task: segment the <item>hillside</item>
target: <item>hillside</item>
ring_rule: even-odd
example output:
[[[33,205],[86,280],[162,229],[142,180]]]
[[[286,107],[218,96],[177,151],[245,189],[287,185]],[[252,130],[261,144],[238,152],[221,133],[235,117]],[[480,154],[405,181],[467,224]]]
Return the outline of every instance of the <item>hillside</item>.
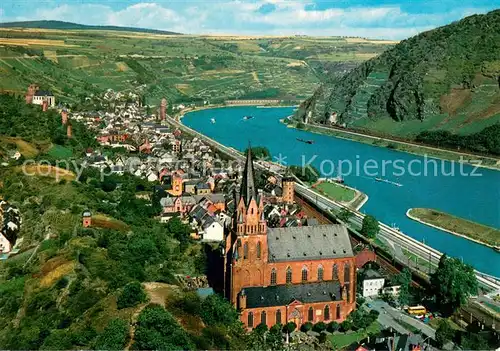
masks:
[[[233,36],[207,36],[167,35],[148,33],[102,30],[36,29],[0,28],[0,90],[23,95],[29,83],[36,82],[44,89],[50,89],[55,93],[59,102],[73,105],[82,102],[90,93],[98,94],[110,88],[119,91],[133,89],[146,96],[148,104],[155,105],[164,97],[171,103],[209,102],[216,103],[227,99],[248,98],[306,99],[321,83],[326,77],[343,73],[355,67],[369,58],[377,56],[389,47],[393,47],[393,42],[364,40],[358,38],[270,37],[256,38]]]
[[[348,127],[373,131],[383,134],[411,137],[423,131],[434,130],[443,130],[460,134],[471,134],[479,131],[500,121],[500,9],[484,15],[474,15],[449,25],[426,32],[401,42],[381,55],[365,62],[344,76],[322,86],[314,95],[303,104],[300,117],[311,110],[317,121],[324,122],[333,111],[340,115],[340,123],[345,123]]]
[[[85,30],[118,31],[124,31],[142,33],[147,33],[169,35],[178,35],[181,33],[177,33],[168,31],[149,29],[143,28],[127,27],[99,25],[87,25],[61,21],[47,20],[41,20],[39,21],[30,21],[8,22],[0,23],[0,28],[31,28],[46,29],[69,30]]]

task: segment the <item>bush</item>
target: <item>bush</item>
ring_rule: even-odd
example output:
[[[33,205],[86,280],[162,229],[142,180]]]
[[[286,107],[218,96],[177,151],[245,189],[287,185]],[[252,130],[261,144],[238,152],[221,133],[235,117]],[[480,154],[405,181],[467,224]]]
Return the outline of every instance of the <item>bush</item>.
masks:
[[[313,331],[320,333],[325,330],[326,330],[327,326],[324,322],[319,322],[315,324],[313,328]]]
[[[283,331],[286,333],[291,333],[296,330],[297,326],[296,323],[292,322],[288,322],[283,328]]]
[[[136,306],[138,304],[146,301],[147,297],[145,292],[142,286],[139,282],[134,282],[127,284],[124,288],[122,292],[119,296],[117,301],[117,305],[118,309]]]
[[[238,313],[234,307],[230,303],[220,296],[215,294],[209,296],[202,302],[201,307],[201,311],[200,315],[203,321],[207,325],[215,325],[220,324],[228,326],[234,324],[238,319]]]
[[[312,330],[313,326],[314,325],[310,322],[308,322],[304,323],[301,327],[301,329],[303,332],[307,332]]]
[[[328,322],[327,330],[332,333],[338,330],[339,330],[340,326],[337,322],[333,321],[329,323]]]
[[[119,350],[124,348],[128,335],[129,329],[128,324],[124,321],[120,319],[112,319],[108,324],[102,333],[98,337],[96,342],[95,349],[102,350]]]
[[[346,332],[352,329],[352,322],[350,320],[347,320],[343,321],[340,325],[340,326],[342,330],[342,331]]]

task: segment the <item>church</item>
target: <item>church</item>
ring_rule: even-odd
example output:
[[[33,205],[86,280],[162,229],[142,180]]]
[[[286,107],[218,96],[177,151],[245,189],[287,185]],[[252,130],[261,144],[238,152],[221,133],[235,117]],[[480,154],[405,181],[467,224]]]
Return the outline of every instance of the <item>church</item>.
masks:
[[[226,297],[240,312],[241,320],[249,330],[262,323],[270,327],[278,323],[283,324],[294,322],[298,327],[307,322],[342,322],[355,307],[356,270],[355,259],[346,226],[340,225],[325,225],[278,228],[268,228],[264,214],[264,193],[256,188],[252,158],[249,147],[247,154],[241,189],[235,192],[235,209],[232,222],[232,227],[225,237],[224,262],[224,288]]]

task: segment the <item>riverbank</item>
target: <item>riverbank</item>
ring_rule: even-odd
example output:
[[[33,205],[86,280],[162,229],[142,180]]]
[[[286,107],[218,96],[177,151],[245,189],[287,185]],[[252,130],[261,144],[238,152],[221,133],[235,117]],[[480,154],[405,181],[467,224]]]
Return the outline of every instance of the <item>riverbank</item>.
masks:
[[[359,211],[362,206],[368,201],[368,196],[362,192],[354,188],[348,186],[344,184],[340,184],[332,181],[322,179],[315,183],[311,185],[311,189],[323,195],[332,200],[339,202],[352,209]]]
[[[316,125],[304,124],[302,128],[297,128],[295,124],[287,124],[288,127],[306,131],[318,134],[333,136],[339,138],[355,141],[371,145],[395,150],[421,156],[425,156],[450,161],[461,162],[475,166],[500,171],[500,159],[467,153],[458,152],[450,150],[442,149],[430,146],[421,145],[409,142],[405,142],[388,138],[377,137],[356,132],[320,126]],[[477,164],[479,160],[482,164]]]
[[[497,247],[500,237],[500,230],[458,217],[442,212],[431,209],[423,208],[412,208],[407,211],[406,216],[413,220],[440,230],[462,237],[480,244],[493,248]]]
[[[299,105],[286,105],[274,104],[268,105],[256,103],[246,103],[244,104],[234,104],[230,105],[220,104],[214,104],[197,107],[187,107],[175,113],[173,117],[179,116],[179,118],[183,118],[187,114],[191,112],[221,108],[232,108],[248,106],[255,106],[261,108],[275,108],[292,107],[296,107]]]

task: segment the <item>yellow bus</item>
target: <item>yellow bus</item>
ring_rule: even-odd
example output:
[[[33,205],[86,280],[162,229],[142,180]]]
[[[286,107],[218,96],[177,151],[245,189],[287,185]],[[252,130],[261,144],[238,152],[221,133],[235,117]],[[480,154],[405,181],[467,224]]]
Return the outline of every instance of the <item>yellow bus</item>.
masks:
[[[425,307],[418,305],[420,306],[416,306],[408,307],[408,313],[412,315],[425,315],[426,313],[427,312]]]

